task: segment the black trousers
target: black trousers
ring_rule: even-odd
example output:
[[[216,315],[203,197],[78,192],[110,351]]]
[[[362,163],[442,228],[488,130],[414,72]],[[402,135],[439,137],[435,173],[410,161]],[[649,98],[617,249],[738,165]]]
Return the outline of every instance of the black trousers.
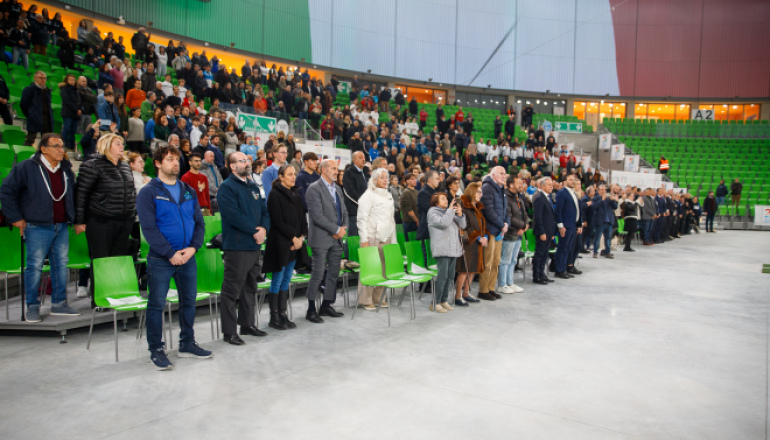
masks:
[[[257,279],[260,273],[260,250],[252,251],[223,251],[224,267],[224,275],[221,296],[222,303],[221,316],[222,332],[226,335],[236,335],[237,325],[244,327],[251,327],[255,325],[255,302],[257,287]],[[236,301],[238,310],[236,315]]]
[[[132,216],[126,219],[104,218],[99,218],[92,216],[86,221],[86,236],[91,260],[108,257],[131,255],[132,251],[130,236],[134,226],[135,218]],[[93,298],[94,281],[93,270],[91,270],[91,285],[90,289],[92,300],[92,307],[96,307]]]
[[[0,104],[0,117],[2,117],[3,123],[6,125],[12,125],[13,121],[11,113],[8,104]]]
[[[533,258],[532,268],[534,280],[538,280],[546,277],[545,268],[548,259],[550,244],[552,240],[552,237],[547,237],[547,240],[543,241],[538,237],[536,237],[536,243],[535,254]]]
[[[625,220],[624,229],[626,233],[625,238],[625,243],[624,250],[631,250],[631,242],[636,232],[638,220],[634,218],[626,218]]]

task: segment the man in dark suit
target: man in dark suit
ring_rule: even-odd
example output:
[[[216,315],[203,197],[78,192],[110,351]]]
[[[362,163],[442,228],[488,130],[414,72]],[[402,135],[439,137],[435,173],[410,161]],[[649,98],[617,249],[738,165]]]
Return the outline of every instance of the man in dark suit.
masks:
[[[605,248],[602,254],[603,257],[611,259],[615,257],[610,251],[610,242],[615,221],[614,214],[614,210],[618,208],[616,195],[608,195],[606,186],[602,183],[598,188],[598,193],[592,201],[594,208],[594,247],[593,254],[594,258],[598,258],[599,246],[600,241],[603,235]]]
[[[340,262],[343,251],[341,239],[345,235],[348,223],[348,212],[343,201],[343,194],[335,183],[338,175],[337,161],[328,158],[320,163],[321,178],[309,186],[305,196],[308,208],[309,221],[308,236],[308,243],[312,250],[313,268],[306,294],[309,302],[306,317],[310,322],[321,323],[325,321],[319,316],[340,317],[344,314],[336,311],[333,307],[336,297],[337,280],[340,269]],[[324,297],[320,310],[316,312],[315,302],[326,271]]]
[[[349,236],[357,236],[358,232],[356,223],[357,217],[358,201],[368,187],[368,181],[370,177],[370,173],[368,168],[364,166],[365,160],[364,152],[358,151],[352,154],[352,160],[353,164],[345,171],[343,178],[343,191],[345,198],[344,202],[348,212]]]
[[[559,231],[559,241],[555,257],[556,263],[556,270],[555,277],[565,279],[572,278],[577,271],[574,267],[570,267],[568,272],[568,263],[573,252],[575,244],[576,235],[582,232],[581,226],[582,222],[581,213],[578,200],[574,190],[577,180],[574,175],[569,175],[564,183],[564,186],[556,195],[555,217]]]
[[[666,241],[663,235],[663,229],[668,213],[668,211],[663,187],[657,190],[657,195],[655,199],[657,210],[657,217],[654,224],[653,239],[654,243],[659,244]]]
[[[533,198],[534,212],[534,233],[536,241],[536,247],[532,265],[533,277],[533,282],[537,284],[541,284],[545,285],[552,281],[547,276],[545,270],[550,244],[555,233],[555,217],[554,208],[551,200],[550,195],[553,190],[553,181],[549,178],[543,178],[539,183],[539,188],[538,193],[543,193]]]

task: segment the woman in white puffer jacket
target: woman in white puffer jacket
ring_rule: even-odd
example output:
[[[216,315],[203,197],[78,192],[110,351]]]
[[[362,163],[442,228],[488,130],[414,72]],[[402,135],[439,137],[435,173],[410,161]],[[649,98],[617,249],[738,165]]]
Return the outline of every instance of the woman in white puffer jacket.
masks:
[[[397,243],[395,218],[393,214],[394,210],[394,202],[391,194],[388,189],[388,171],[384,168],[379,168],[373,172],[368,183],[368,188],[358,201],[357,225],[360,237],[360,247],[378,246],[381,260],[384,262],[383,245]],[[363,286],[359,280],[358,293],[358,302],[359,306],[371,311],[375,310],[384,289],[383,287],[372,288]],[[384,269],[386,265],[382,264],[383,277],[385,277]],[[383,302],[380,307],[388,307],[387,303]]]

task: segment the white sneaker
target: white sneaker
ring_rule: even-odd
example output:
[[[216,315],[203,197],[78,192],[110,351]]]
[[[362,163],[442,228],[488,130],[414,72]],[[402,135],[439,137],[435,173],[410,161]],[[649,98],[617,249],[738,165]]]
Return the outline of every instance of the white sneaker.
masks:
[[[514,284],[507,286],[511,292],[512,293],[520,293],[524,291],[524,289]]]
[[[88,297],[88,288],[85,286],[78,286],[77,293],[77,297],[79,298],[83,298]]]
[[[506,294],[510,294],[514,293],[510,286],[499,286],[497,290],[499,293]]]
[[[444,302],[440,303],[440,306],[449,311],[454,310],[454,306],[453,308],[448,302]]]
[[[434,311],[438,313],[447,313],[447,310],[439,304],[435,305],[435,311],[432,304],[429,306],[429,310]]]

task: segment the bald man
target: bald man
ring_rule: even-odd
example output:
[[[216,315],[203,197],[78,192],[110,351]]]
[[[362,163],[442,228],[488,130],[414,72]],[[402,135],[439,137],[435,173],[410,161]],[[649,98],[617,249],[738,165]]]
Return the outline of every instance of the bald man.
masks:
[[[483,206],[482,210],[490,235],[490,239],[484,250],[484,270],[479,279],[479,299],[491,300],[502,299],[501,295],[495,292],[498,278],[498,269],[501,257],[503,236],[507,232],[510,220],[507,208],[507,196],[505,190],[506,173],[504,167],[498,166],[491,169],[489,175],[483,179],[481,202]]]

